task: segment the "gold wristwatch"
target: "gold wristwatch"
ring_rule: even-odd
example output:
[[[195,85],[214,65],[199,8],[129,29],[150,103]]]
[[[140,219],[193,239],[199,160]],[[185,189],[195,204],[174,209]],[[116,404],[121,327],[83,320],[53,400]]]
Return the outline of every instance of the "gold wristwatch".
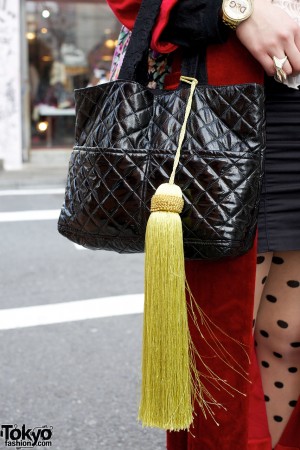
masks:
[[[230,27],[235,30],[239,24],[250,17],[253,11],[253,0],[223,0],[222,7],[222,19],[224,23]]]

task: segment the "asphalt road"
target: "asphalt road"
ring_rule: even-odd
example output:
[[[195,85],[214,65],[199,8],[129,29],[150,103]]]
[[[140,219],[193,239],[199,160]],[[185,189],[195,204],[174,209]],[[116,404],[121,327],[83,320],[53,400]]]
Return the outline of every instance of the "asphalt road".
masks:
[[[165,434],[161,430],[143,429],[136,419],[139,399],[142,314],[129,314],[120,316],[106,317],[0,330],[1,369],[0,374],[0,425],[11,424],[19,428],[52,427],[52,449],[57,450],[114,450],[119,448],[126,450],[161,450],[165,448]],[[141,294],[143,290],[143,255],[120,255],[109,252],[96,252],[78,249],[70,242],[57,233],[55,220],[6,220],[4,213],[35,210],[59,210],[63,200],[63,194],[44,194],[40,195],[14,195],[0,196],[0,310],[15,308],[12,315],[22,316],[22,308],[37,305],[46,305],[129,294]],[[0,434],[0,449],[8,448]]]

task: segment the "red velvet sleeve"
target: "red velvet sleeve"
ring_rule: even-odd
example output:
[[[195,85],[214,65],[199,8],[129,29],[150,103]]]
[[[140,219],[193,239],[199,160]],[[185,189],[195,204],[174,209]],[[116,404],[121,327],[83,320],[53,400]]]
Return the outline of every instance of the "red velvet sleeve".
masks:
[[[160,41],[160,37],[163,30],[168,22],[171,10],[174,7],[178,0],[163,0],[158,18],[152,34],[151,48],[161,53],[169,53],[175,50],[177,47],[176,45],[166,42]],[[133,28],[134,24],[139,8],[141,0],[107,0],[107,2],[117,18],[124,25],[131,30]]]

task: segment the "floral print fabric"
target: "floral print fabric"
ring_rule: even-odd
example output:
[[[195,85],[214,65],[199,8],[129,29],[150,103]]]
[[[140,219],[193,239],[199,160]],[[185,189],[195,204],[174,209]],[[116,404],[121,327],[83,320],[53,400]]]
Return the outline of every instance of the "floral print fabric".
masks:
[[[165,76],[170,72],[171,59],[171,55],[159,54],[153,50],[149,50],[148,67],[148,74],[149,76],[148,87],[154,89],[163,89]],[[120,70],[130,39],[131,33],[126,27],[122,26],[119,36],[117,45],[114,54],[111,69],[110,78],[110,82],[118,79]]]

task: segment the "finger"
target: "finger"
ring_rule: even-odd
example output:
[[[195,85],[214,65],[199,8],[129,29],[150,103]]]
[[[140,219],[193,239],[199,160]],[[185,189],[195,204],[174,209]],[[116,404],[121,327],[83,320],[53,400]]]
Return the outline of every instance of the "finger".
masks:
[[[284,63],[282,68],[286,74],[287,75],[291,75],[293,71],[293,69],[289,59],[289,56],[287,60],[285,63]]]
[[[295,43],[296,46],[299,52],[300,52],[300,28],[299,26],[296,32],[294,37]]]
[[[272,56],[276,56],[278,59],[282,59],[286,56],[282,53],[284,52],[279,52],[278,50],[272,54],[266,55],[265,57],[260,59],[259,61],[263,67],[268,76],[274,76],[276,73],[276,69],[275,64]],[[283,66],[283,70],[287,73],[289,70],[290,74],[292,70],[291,66],[287,60]]]
[[[285,58],[286,55],[281,51],[276,51],[273,55],[269,55],[268,68],[267,73],[270,77],[276,75],[277,68],[275,62],[273,58],[275,56],[280,60]],[[280,66],[286,75],[290,75],[292,72],[292,67],[290,63],[288,57],[287,59],[282,66]]]
[[[297,47],[295,43],[296,42],[292,42],[287,48],[286,46],[286,55],[288,56],[288,60],[286,64],[285,66],[284,64],[284,69],[289,76],[291,74],[296,75],[300,73],[300,52]],[[288,70],[288,65],[290,65],[291,71],[290,73]]]

